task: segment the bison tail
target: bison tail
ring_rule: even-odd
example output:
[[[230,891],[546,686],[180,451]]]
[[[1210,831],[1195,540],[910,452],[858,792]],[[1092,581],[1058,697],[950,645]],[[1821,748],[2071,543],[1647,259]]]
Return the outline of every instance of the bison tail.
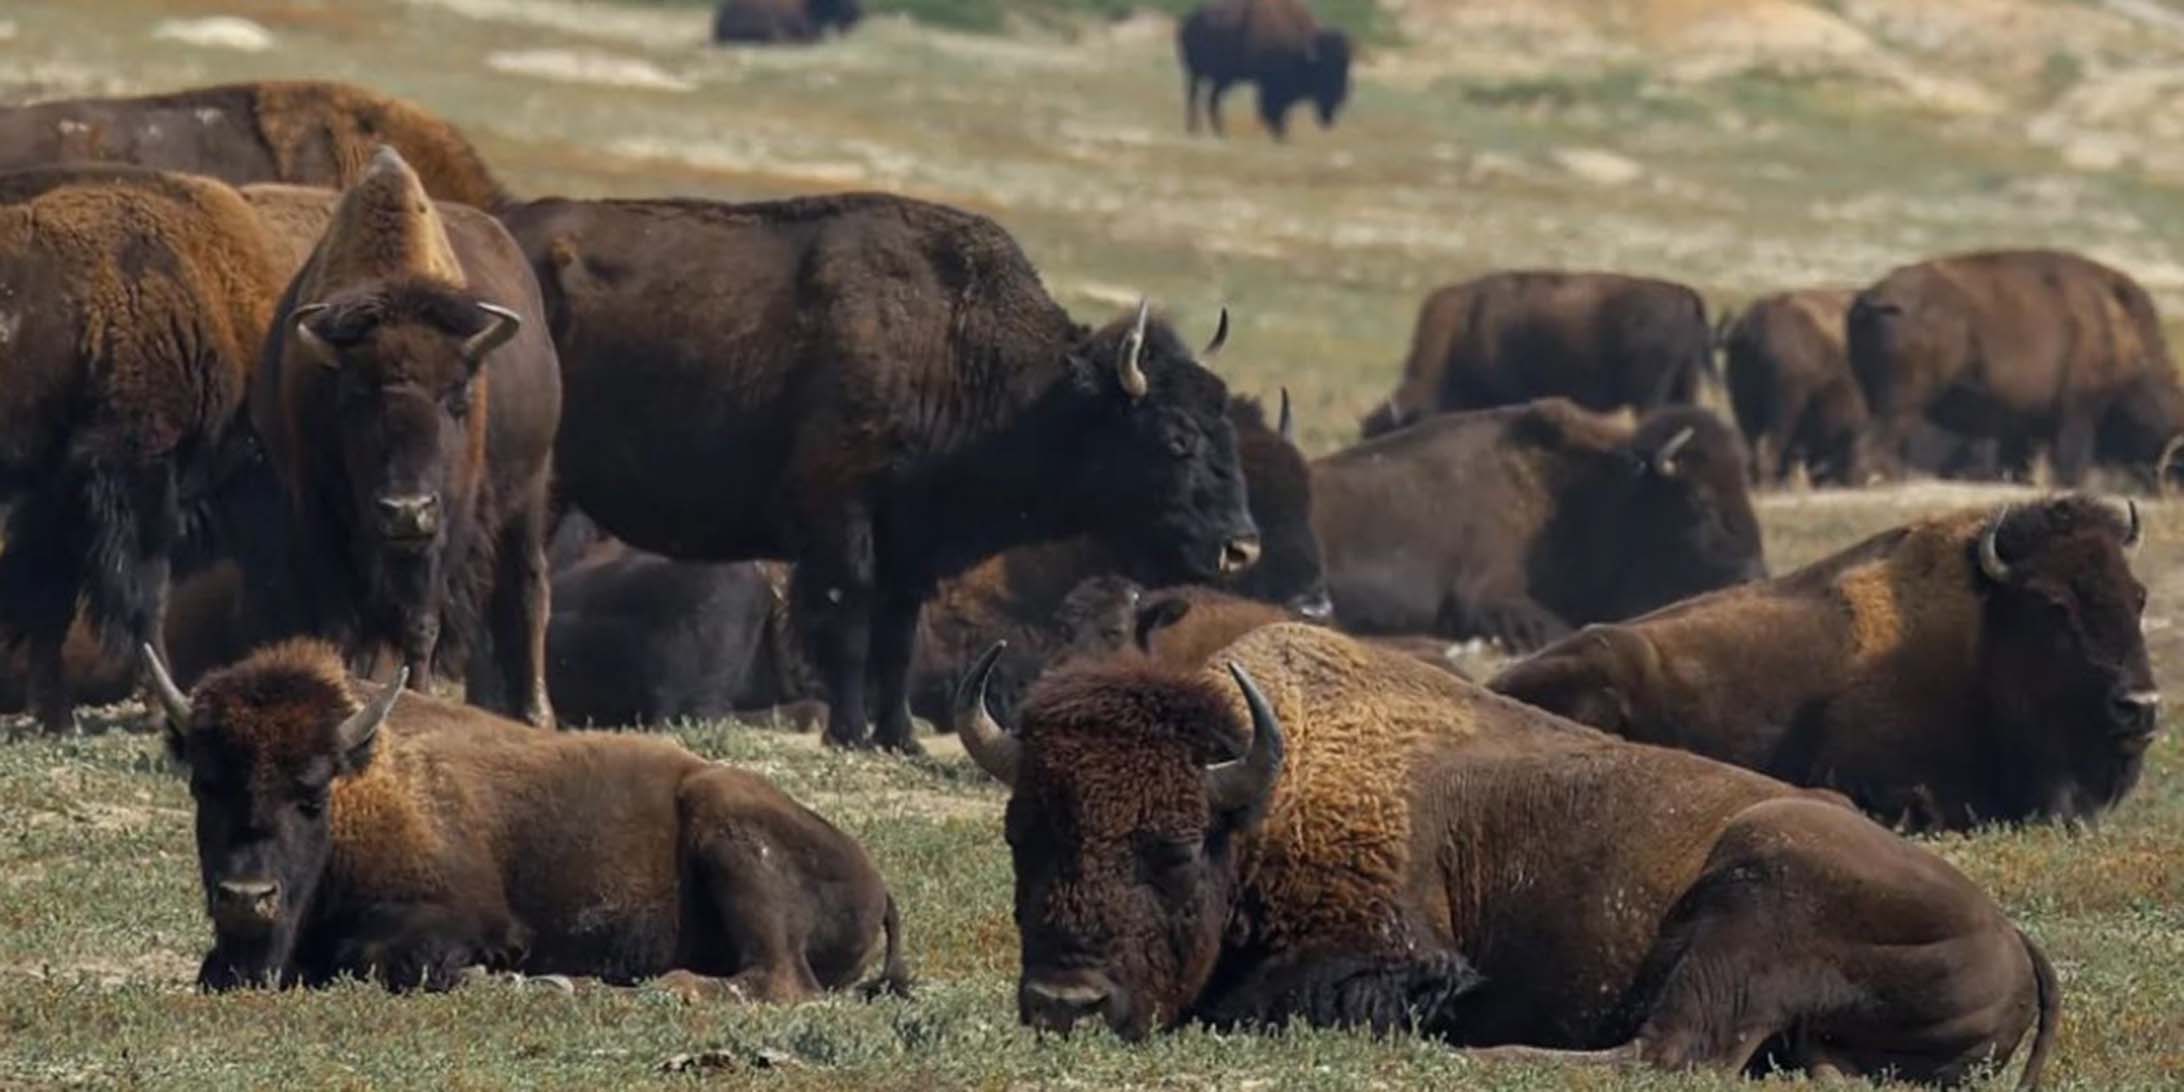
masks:
[[[874,1000],[882,996],[911,997],[912,978],[902,953],[902,926],[897,905],[891,893],[887,896],[883,920],[885,943],[883,966],[880,974],[862,986],[861,990],[866,1000]]]
[[[2034,1041],[2017,1085],[2019,1092],[2032,1092],[2040,1088],[2046,1065],[2054,1043],[2059,1025],[2061,1001],[2059,981],[2051,964],[2039,946],[2020,929],[2018,934],[2034,969],[2038,1008],[2038,1019]]]

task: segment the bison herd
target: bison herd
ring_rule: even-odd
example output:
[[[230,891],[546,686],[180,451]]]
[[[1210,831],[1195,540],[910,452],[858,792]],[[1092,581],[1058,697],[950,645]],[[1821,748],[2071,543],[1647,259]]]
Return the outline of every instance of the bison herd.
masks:
[[[850,985],[909,989],[897,904],[861,847],[765,781],[654,737],[537,731],[561,723],[646,723],[788,707],[839,746],[917,751],[915,714],[957,733],[976,764],[1007,786],[1023,1023],[1055,1033],[1091,1021],[1133,1038],[1188,1022],[1262,1029],[1294,1021],[1426,1033],[1487,1057],[1957,1080],[2019,1052],[2036,1086],[2054,1040],[2061,992],[2042,951],[1955,868],[1892,830],[2095,819],[2130,792],[2160,721],[2128,554],[2144,534],[2137,508],[2070,495],[1917,521],[1770,579],[1749,490],[1798,466],[1837,482],[1916,465],[2021,468],[2045,450],[2066,482],[2104,461],[2161,481],[2184,433],[2184,404],[2147,294],[2117,271],[2065,253],[1997,252],[1909,265],[1865,289],[1770,296],[1714,328],[1691,288],[1610,274],[1493,273],[1428,297],[1397,387],[1349,449],[1307,460],[1289,406],[1234,394],[1216,371],[1228,315],[1201,344],[1146,304],[1093,323],[1064,311],[1009,233],[983,216],[883,193],[769,201],[516,199],[445,121],[355,87],[291,82],[0,110],[0,625],[9,641],[0,696],[62,733],[79,703],[146,690],[192,793],[211,948],[205,988],[373,977],[396,989],[452,987],[475,967],[783,1002]],[[1233,3],[1184,22],[1190,88],[1258,78],[1270,127],[1301,96],[1331,119],[1346,87],[1347,43],[1269,3]],[[1476,685],[1440,655],[1464,636],[1531,653]],[[1741,434],[1698,405],[1720,350]],[[1265,42],[1302,33],[1303,56],[1273,60]],[[461,681],[466,705],[431,697],[435,681]]]

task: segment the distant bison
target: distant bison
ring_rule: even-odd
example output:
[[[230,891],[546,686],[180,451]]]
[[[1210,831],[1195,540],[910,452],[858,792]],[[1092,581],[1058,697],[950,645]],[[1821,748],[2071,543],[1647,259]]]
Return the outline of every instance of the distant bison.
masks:
[[[830,705],[829,742],[915,750],[907,686],[920,608],[938,582],[1012,546],[1080,535],[1099,537],[1128,561],[1200,580],[1247,568],[1259,554],[1221,380],[1200,365],[1172,328],[1143,309],[1096,331],[1076,324],[1051,298],[1012,237],[984,217],[891,195],[849,194],[742,205],[695,201],[534,201],[505,215],[547,287],[569,400],[556,460],[560,490],[578,508],[629,544],[682,560],[782,559],[797,562],[792,606],[811,633]]]
[[[1312,101],[1322,128],[1331,127],[1350,93],[1351,41],[1343,31],[1322,27],[1300,0],[1211,0],[1188,15],[1177,28],[1177,47],[1185,78],[1187,129],[1198,131],[1201,85],[1211,85],[1203,100],[1207,119],[1215,135],[1224,135],[1219,102],[1233,83],[1256,83],[1261,120],[1276,139],[1285,137],[1287,114],[1298,101]]]
[[[270,626],[337,638],[355,654],[393,645],[421,688],[437,662],[462,667],[471,699],[542,725],[553,723],[544,670],[549,588],[543,552],[549,463],[560,407],[559,373],[536,283],[520,250],[492,218],[460,205],[435,205],[399,153],[385,147],[334,207],[326,234],[284,297],[251,393],[250,418],[280,487],[281,514],[260,514],[268,543],[247,550]]]
[[[508,199],[478,153],[454,126],[408,102],[351,85],[322,81],[268,81],[214,86],[138,97],[59,100],[0,109],[0,168],[69,161],[118,162],[212,176],[232,183],[279,182],[341,189],[358,180],[376,146],[391,145],[413,166],[431,197],[492,210]]]
[[[1870,422],[1865,400],[1849,362],[1844,323],[1855,292],[1849,290],[1814,289],[1770,295],[1755,301],[1728,323],[1725,333],[1726,383],[1736,418],[1751,452],[1754,482],[1775,483],[1786,479],[1802,463],[1815,483],[1858,484],[1857,447]]]
[[[962,715],[967,752],[1013,790],[1006,810],[1021,958],[1017,1005],[1024,1024],[1055,1032],[1092,1019],[1129,1038],[1193,1021],[1219,1027],[1276,1028],[1286,1024],[1412,1029],[1502,1056],[1766,1073],[1775,1069],[1956,1084],[2030,1040],[2024,1083],[2037,1086],[2057,1031],[2061,994],[2049,962],[1982,892],[1930,850],[1894,836],[1834,800],[1693,755],[1625,743],[1509,702],[1397,653],[1371,649],[1324,630],[1285,624],[1255,631],[1197,672],[1126,662],[1049,675],[1025,702],[1016,738],[978,711],[978,671],[965,684]]]
[[[712,26],[712,39],[715,44],[744,43],[813,42],[831,30],[846,34],[863,16],[860,0],[723,0],[716,9]]]
[[[1747,487],[1744,451],[1733,432],[1707,411],[1682,407],[1650,413],[1634,428],[1556,398],[1517,406],[1438,417],[1314,462],[1314,521],[1322,543],[1337,623],[1346,631],[1495,638],[1516,649],[1535,647],[1585,623],[1630,617],[1681,598],[1764,575],[1763,547]]]
[[[2101,425],[2095,449],[2095,462],[2125,471],[2142,486],[2163,491],[2184,482],[2184,387],[2175,373],[2164,371],[2150,371],[2118,398]]]
[[[1914,424],[1925,418],[1966,436],[1998,440],[2004,465],[2025,465],[2037,449],[2048,447],[2058,480],[2074,485],[2093,462],[2103,421],[2147,374],[2170,375],[2174,368],[2153,302],[2128,275],[2074,254],[2051,251],[2001,251],[1934,259],[1895,270],[1855,297],[1847,324],[1851,365],[1876,420],[1875,445],[1880,456],[1901,458]]]
[[[1547,397],[1565,397],[1595,412],[1627,407],[1643,411],[1670,403],[1692,404],[1704,378],[1712,373],[1713,338],[1701,297],[1690,287],[1667,281],[1605,273],[1520,271],[1492,274],[1434,291],[1421,307],[1400,384],[1386,402],[1361,422],[1367,439],[1436,413],[1491,408]]]
[[[793,1001],[853,983],[877,961],[880,985],[900,990],[906,982],[897,912],[879,875],[858,844],[758,776],[701,758],[662,740],[582,733],[540,734],[476,710],[382,687],[361,702],[332,646],[302,640],[275,646],[205,679],[192,701],[155,668],[169,751],[188,770],[204,899],[216,936],[198,976],[204,989],[326,984],[343,975],[377,979],[392,989],[448,989],[469,968],[596,977],[617,985],[665,975],[693,994],[760,1001]]]
[[[2118,803],[2135,783],[2158,726],[2158,696],[2139,622],[2146,591],[2130,572],[2125,554],[2139,536],[2137,517],[2076,497],[1996,510],[1965,512],[1892,530],[1784,577],[1695,599],[1622,625],[1592,627],[1505,669],[1490,685],[1507,695],[1635,740],[1681,747],[1801,784],[1839,790],[1876,817],[1920,830],[1965,828],[1996,821],[2091,819]]]

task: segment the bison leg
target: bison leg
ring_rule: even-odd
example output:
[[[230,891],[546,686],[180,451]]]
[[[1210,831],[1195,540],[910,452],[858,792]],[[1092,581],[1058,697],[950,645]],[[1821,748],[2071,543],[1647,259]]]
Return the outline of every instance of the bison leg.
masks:
[[[551,581],[544,551],[545,502],[542,497],[509,522],[501,537],[495,560],[495,579],[488,603],[492,670],[498,677],[500,699],[508,706],[502,711],[541,728],[552,728],[555,719],[546,687],[546,639]],[[471,670],[469,701],[478,704],[479,671]]]
[[[92,539],[89,557],[91,576],[84,590],[91,620],[97,627],[105,655],[136,663],[140,674],[146,670],[139,650],[150,646],[165,662],[171,662],[163,633],[171,579],[171,555],[177,535],[179,518],[176,478],[171,464],[162,463],[125,473],[93,472],[86,493]]]
[[[2091,410],[2079,406],[2066,412],[2060,423],[2054,444],[2052,463],[2056,484],[2067,487],[2074,487],[2080,484],[2093,459],[2098,422],[2106,415],[2107,406],[2103,405]]]
[[[882,596],[873,620],[871,664],[874,697],[878,715],[874,743],[878,748],[904,754],[922,754],[909,708],[909,677],[914,650],[916,629],[923,596],[892,589]]]
[[[1443,612],[1440,628],[1443,635],[1460,638],[1478,636],[1499,642],[1510,652],[1522,652],[1541,647],[1570,633],[1572,628],[1552,611],[1528,597],[1510,596],[1475,602],[1453,599]]]
[[[69,500],[69,489],[45,489],[17,503],[8,520],[5,549],[0,551],[0,604],[4,604],[8,639],[27,644],[29,709],[45,732],[69,734],[76,730],[72,696],[63,665],[62,648],[76,612],[87,543],[82,515]]]
[[[1217,77],[1213,82],[1206,99],[1207,122],[1212,133],[1217,137],[1225,137],[1225,131],[1221,115],[1221,101],[1231,86],[1229,82]]]
[[[869,746],[866,688],[871,650],[874,579],[873,545],[869,521],[859,514],[833,520],[834,541],[807,552],[796,567],[791,586],[792,610],[808,636],[830,707],[824,743],[840,747]]]
[[[1266,80],[1259,84],[1258,99],[1259,110],[1263,124],[1276,141],[1286,141],[1286,118],[1294,102],[1285,91],[1274,88]]]
[[[827,908],[813,904],[811,893],[789,866],[780,848],[755,840],[746,832],[711,834],[694,847],[709,906],[716,913],[706,950],[691,954],[702,971],[727,971],[723,976],[684,969],[664,977],[659,983],[690,1000],[717,999],[788,1003],[815,997],[822,989],[805,955],[812,921]],[[707,961],[732,952],[733,968]]]
[[[1184,79],[1186,114],[1186,132],[1195,135],[1200,129],[1199,106],[1199,91],[1201,80],[1198,74],[1187,66],[1184,70]]]

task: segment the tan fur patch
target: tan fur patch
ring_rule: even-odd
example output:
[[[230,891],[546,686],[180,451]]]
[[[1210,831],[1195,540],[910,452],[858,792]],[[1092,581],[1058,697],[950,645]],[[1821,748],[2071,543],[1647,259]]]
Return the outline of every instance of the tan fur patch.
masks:
[[[337,191],[315,187],[270,183],[241,186],[242,196],[257,213],[273,243],[284,250],[277,258],[285,256],[284,275],[291,277],[305,264],[331,220],[334,208],[340,196]]]
[[[1885,555],[1854,565],[1837,576],[1833,589],[1850,616],[1853,661],[1863,665],[1891,654],[1918,633],[1977,633],[1979,604],[1970,579],[1970,550],[1993,517],[1991,510],[1975,508],[1914,523]]]
[[[1786,294],[1787,301],[1823,339],[1830,346],[1838,352],[1847,352],[1847,332],[1845,319],[1854,296],[1852,292],[1833,290],[1813,290]]]
[[[314,256],[298,301],[310,302],[354,283],[402,277],[420,277],[458,288],[467,283],[439,212],[410,166],[391,148],[382,146],[359,179],[341,195]]]
[[[271,81],[254,85],[255,115],[260,138],[273,153],[283,178],[319,178],[313,162],[321,151],[331,156],[340,187],[350,185],[364,174],[375,146],[383,143],[395,147],[427,181],[428,191],[437,198],[491,210],[507,199],[483,162],[459,131],[447,122],[403,100],[381,96],[353,86],[312,81]]]

